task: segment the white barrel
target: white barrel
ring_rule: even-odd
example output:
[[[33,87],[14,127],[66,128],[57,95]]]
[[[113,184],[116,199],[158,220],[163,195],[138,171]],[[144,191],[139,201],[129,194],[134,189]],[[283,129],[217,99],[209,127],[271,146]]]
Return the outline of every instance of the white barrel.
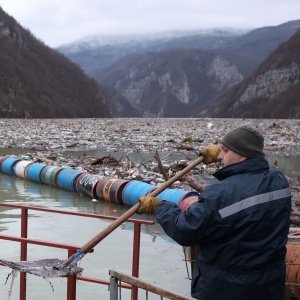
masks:
[[[25,170],[27,166],[33,163],[32,161],[22,160],[18,162],[14,167],[14,169],[16,176],[23,178],[25,178]]]

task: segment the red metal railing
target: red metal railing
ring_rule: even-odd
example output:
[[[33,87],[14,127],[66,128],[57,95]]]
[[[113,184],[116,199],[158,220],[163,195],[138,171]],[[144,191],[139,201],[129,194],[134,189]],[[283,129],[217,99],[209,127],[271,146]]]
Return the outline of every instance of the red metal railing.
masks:
[[[15,237],[13,236],[0,234],[0,239],[18,242],[21,242],[20,257],[21,261],[27,261],[27,244],[33,244],[57,248],[66,249],[68,252],[68,258],[77,250],[81,247],[68,244],[64,244],[28,238],[28,210],[32,210],[53,213],[78,216],[109,220],[116,220],[117,217],[93,214],[89,213],[72,212],[63,210],[57,210],[31,206],[0,203],[0,206],[21,209],[21,237]],[[141,224],[150,225],[154,225],[153,221],[131,219],[127,219],[128,222],[134,223],[133,238],[132,272],[132,276],[139,277],[140,240]],[[67,279],[67,300],[76,300],[76,284],[77,280],[80,280],[98,284],[109,285],[109,280],[105,280],[81,276],[69,276]],[[20,300],[26,300],[26,273],[21,272],[20,277]],[[132,300],[138,300],[138,289],[127,284],[123,284],[122,287],[125,288],[132,289]]]

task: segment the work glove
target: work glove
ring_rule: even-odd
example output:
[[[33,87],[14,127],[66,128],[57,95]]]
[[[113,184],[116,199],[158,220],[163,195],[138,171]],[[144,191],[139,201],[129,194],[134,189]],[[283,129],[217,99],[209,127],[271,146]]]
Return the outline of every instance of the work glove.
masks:
[[[143,196],[139,198],[139,202],[141,203],[137,211],[138,214],[146,213],[149,214],[154,214],[156,206],[163,200],[154,197],[148,196]]]
[[[209,145],[200,150],[200,155],[202,155],[204,156],[204,160],[203,163],[207,165],[211,163],[217,162],[219,161],[218,156],[221,151],[221,149],[219,145],[218,145],[213,144]]]

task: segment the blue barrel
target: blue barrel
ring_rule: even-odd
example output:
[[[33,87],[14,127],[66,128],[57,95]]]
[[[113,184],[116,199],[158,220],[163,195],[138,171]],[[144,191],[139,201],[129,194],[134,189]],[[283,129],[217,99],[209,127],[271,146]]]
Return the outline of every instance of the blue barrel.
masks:
[[[156,196],[157,198],[168,201],[169,202],[175,203],[177,206],[179,202],[187,197],[200,195],[196,192],[192,192],[181,189],[165,189],[165,190]]]
[[[60,171],[64,170],[63,169],[62,167],[52,166],[53,165],[48,165],[42,170],[41,175],[41,182],[45,184],[48,184],[53,186],[57,186],[57,177]]]
[[[48,165],[44,163],[34,163],[28,166],[27,167],[25,171],[25,178],[31,181],[38,182],[42,182],[41,179],[41,173],[43,169]]]
[[[83,173],[83,171],[74,169],[75,168],[65,168],[58,173],[57,178],[57,183],[58,187],[71,191],[76,191],[76,185],[78,177]]]
[[[91,198],[96,198],[96,186],[99,181],[105,177],[98,175],[93,175],[86,173],[82,173],[78,178],[77,180],[76,187],[77,192],[81,193]]]
[[[127,205],[131,206],[135,205],[138,201],[139,197],[144,196],[148,194],[156,188],[155,186],[144,182],[133,180],[128,183],[124,188],[122,194],[123,203]]]
[[[1,170],[1,172],[12,175],[16,175],[15,174],[14,166],[21,160],[19,158],[15,157],[8,157],[2,161]]]

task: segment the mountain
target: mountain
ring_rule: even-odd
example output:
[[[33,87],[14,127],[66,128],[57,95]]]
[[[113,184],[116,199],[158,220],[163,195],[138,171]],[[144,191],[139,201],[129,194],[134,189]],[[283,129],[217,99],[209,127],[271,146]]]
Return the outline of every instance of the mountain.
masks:
[[[104,85],[113,87],[129,100],[131,104],[145,116],[152,117],[190,117],[193,112],[219,93],[244,79],[246,71],[249,67],[244,59],[240,59],[237,55],[233,57],[217,50],[213,51],[209,51],[193,49],[178,49],[155,53],[146,53],[127,56],[114,64],[105,72],[104,72],[97,77],[97,81]]]
[[[232,117],[255,118],[300,118],[300,31],[297,31],[288,41],[280,45],[260,66],[249,78],[244,80],[234,87],[219,96],[204,106],[196,116],[201,117]]]
[[[96,35],[84,38],[69,44],[58,47],[57,50],[62,53],[76,63],[78,63],[87,74],[94,76],[110,66],[110,65],[128,55],[136,53],[158,52],[176,48],[181,49],[195,48],[212,49],[227,45],[235,38],[245,33],[245,31],[229,29],[215,29],[213,30],[183,31],[165,32],[155,34],[143,35],[113,36],[106,36]]]
[[[92,79],[87,77],[80,68],[58,52],[48,47],[34,37],[29,31],[24,29],[11,17],[0,8],[0,117],[23,118],[23,117],[34,118],[90,117],[107,117],[111,116],[110,109],[96,82]]]
[[[215,45],[215,49],[181,49],[131,54],[113,64],[108,68],[98,73],[95,77],[98,82],[112,87],[119,91],[137,109],[145,116],[160,117],[189,117],[217,96],[249,76],[258,66],[261,61],[268,55],[283,41],[288,39],[300,26],[300,21],[293,21],[276,26],[261,28],[250,32],[240,37],[231,40],[230,45],[226,42],[219,48]]]
[[[264,61],[280,44],[288,40],[296,31],[300,29],[300,20],[295,20],[284,23],[277,26],[271,26],[259,28],[251,31],[227,43],[224,48],[230,51],[234,54],[238,54],[239,56],[244,58],[252,63],[251,71],[254,71],[258,65]]]
[[[94,37],[64,48],[65,54],[79,63],[96,79],[98,83],[116,89],[136,109],[144,116],[159,117],[189,117],[214,98],[252,74],[262,61],[275,50],[277,46],[293,35],[300,26],[300,21],[292,21],[280,25],[260,28],[248,32],[217,30],[206,32],[175,33],[163,36],[137,37],[108,37],[104,38]],[[93,65],[93,71],[88,65]]]
[[[162,32],[162,33],[144,35],[110,36],[97,35],[86,37],[72,43],[60,46],[57,50],[81,66],[84,71],[91,76],[95,77],[114,63],[127,55],[151,52],[159,52],[174,49],[222,49],[233,55],[238,55],[249,61],[253,62],[248,71],[254,71],[257,66],[281,43],[285,41],[295,33],[300,27],[300,20],[295,20],[275,26],[264,27],[253,30],[240,30],[225,28],[206,30]]]
[[[142,113],[141,113],[136,109],[132,106],[130,102],[115,89],[110,87],[101,85],[99,84],[100,87],[106,100],[110,107],[111,115],[118,118],[142,117]]]

